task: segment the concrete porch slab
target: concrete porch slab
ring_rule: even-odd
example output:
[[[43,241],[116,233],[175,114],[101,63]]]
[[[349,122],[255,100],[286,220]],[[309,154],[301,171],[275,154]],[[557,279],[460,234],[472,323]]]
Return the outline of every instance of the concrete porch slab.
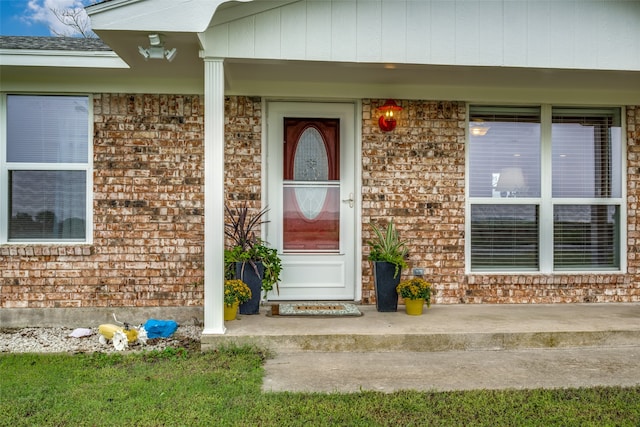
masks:
[[[378,313],[374,306],[359,306],[364,316],[330,318],[268,317],[269,306],[262,306],[259,315],[244,315],[233,321],[226,322],[227,332],[223,335],[202,335],[202,350],[212,349],[229,343],[258,345],[278,353],[307,351],[342,352],[392,352],[396,351],[433,352],[475,350],[503,350],[549,348],[640,346],[640,303],[614,304],[503,305],[434,305],[421,316],[407,316],[402,305],[396,313]]]

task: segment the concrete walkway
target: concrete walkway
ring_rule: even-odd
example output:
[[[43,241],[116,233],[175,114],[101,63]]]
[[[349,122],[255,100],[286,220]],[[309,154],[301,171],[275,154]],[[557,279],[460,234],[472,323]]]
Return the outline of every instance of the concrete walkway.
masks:
[[[599,385],[614,386],[629,386],[640,385],[640,346],[634,347],[516,350],[496,351],[412,352],[370,352],[364,353],[342,352],[308,352],[280,353],[266,362],[263,391],[268,392],[290,391],[295,392],[357,392],[364,390],[391,392],[399,390],[439,391],[485,389],[520,389],[543,388],[586,387]]]
[[[355,392],[361,390],[395,391],[400,389],[443,390],[490,388],[573,387],[600,385],[640,385],[640,304],[572,304],[568,305],[433,305],[422,317],[407,316],[400,305],[398,313],[378,313],[373,306],[360,306],[363,316],[355,318],[307,318],[269,317],[267,308],[261,308],[261,315],[245,316],[227,323],[227,333],[222,336],[202,336],[203,349],[212,348],[227,342],[254,344],[271,349],[275,356],[266,363],[265,391],[286,391]]]

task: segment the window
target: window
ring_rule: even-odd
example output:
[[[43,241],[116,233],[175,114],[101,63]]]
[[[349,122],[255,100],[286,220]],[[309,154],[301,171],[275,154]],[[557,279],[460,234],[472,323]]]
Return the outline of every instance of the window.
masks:
[[[469,129],[469,222],[468,257],[471,271],[536,271],[547,273],[560,271],[621,270],[623,244],[621,223],[623,219],[623,161],[620,110],[616,108],[599,109],[591,108],[470,106]]]
[[[90,99],[86,96],[61,96],[7,95],[5,99],[6,123],[2,161],[2,189],[4,212],[0,213],[0,234],[2,242],[86,242],[90,240],[91,212],[90,206],[91,182],[90,153]]]

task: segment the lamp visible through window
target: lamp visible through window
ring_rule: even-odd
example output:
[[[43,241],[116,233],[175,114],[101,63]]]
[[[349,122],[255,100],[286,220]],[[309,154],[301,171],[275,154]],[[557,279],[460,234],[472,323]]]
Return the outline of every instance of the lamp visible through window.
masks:
[[[507,197],[517,197],[518,193],[521,193],[525,191],[526,184],[522,169],[518,167],[509,167],[501,170],[496,187],[496,191],[500,192],[501,195]]]

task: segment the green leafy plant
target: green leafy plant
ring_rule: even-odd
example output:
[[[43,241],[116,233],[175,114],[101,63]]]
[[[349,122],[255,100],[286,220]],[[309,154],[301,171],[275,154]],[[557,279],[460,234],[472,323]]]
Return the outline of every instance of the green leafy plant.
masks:
[[[233,305],[236,302],[243,303],[247,301],[251,298],[252,294],[250,289],[246,283],[239,279],[229,279],[225,280],[224,287],[224,303],[229,306]]]
[[[263,209],[253,215],[246,202],[241,206],[233,209],[225,205],[228,220],[225,224],[225,234],[232,244],[230,248],[225,249],[225,279],[234,279],[235,271],[234,264],[238,262],[249,264],[257,275],[259,275],[257,262],[263,263],[264,271],[262,278],[262,289],[265,295],[275,287],[279,294],[278,285],[282,268],[281,260],[276,249],[269,247],[256,233],[261,226],[267,222],[264,218],[269,208]]]
[[[414,277],[400,282],[396,288],[399,295],[406,299],[424,299],[428,307],[430,306],[431,295],[432,293],[432,285],[422,278]]]
[[[395,265],[395,270],[394,279],[399,274],[401,270],[408,267],[406,260],[408,253],[408,249],[405,242],[401,240],[398,232],[391,219],[386,229],[377,228],[373,223],[371,226],[376,238],[367,242],[372,247],[368,257],[369,261],[380,262],[388,262]]]

